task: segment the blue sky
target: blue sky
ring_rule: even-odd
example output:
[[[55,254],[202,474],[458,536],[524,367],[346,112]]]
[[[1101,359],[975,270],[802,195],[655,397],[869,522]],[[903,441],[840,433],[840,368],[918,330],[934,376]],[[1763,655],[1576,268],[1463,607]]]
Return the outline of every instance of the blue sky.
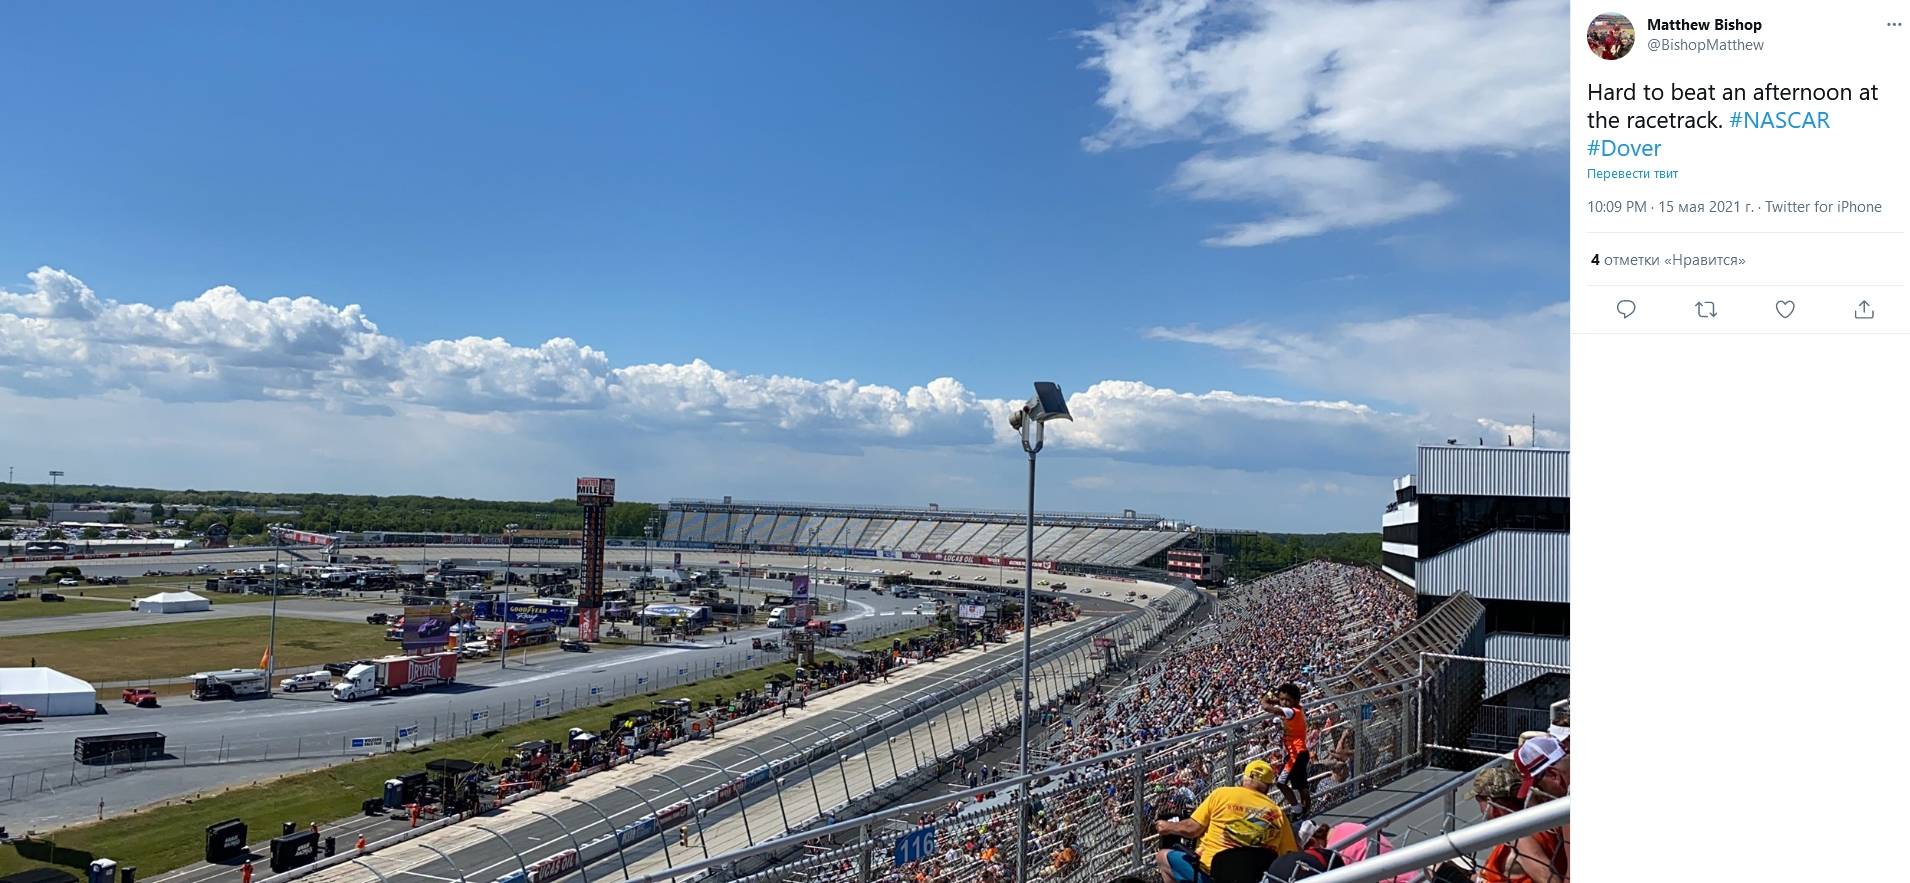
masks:
[[[0,401],[18,413],[130,415],[182,441],[167,457],[128,457],[125,448],[0,429],[27,475],[55,459],[75,478],[117,483],[549,497],[588,463],[652,498],[686,495],[1013,506],[1015,461],[997,413],[1035,378],[1058,380],[1087,410],[1055,438],[1054,508],[1138,508],[1216,524],[1297,530],[1367,528],[1415,441],[1513,431],[1540,411],[1541,443],[1565,442],[1564,60],[1466,63],[1420,46],[1447,25],[1511,39],[1563,28],[1563,3],[1430,3],[1207,8],[1184,4],[587,5],[532,16],[522,7],[427,4],[342,10],[229,4],[74,11],[13,6],[0,15],[15,50],[0,95],[16,113],[0,166]],[[1436,7],[1445,23],[1402,43],[1385,16]],[[251,447],[201,438],[259,422]]]

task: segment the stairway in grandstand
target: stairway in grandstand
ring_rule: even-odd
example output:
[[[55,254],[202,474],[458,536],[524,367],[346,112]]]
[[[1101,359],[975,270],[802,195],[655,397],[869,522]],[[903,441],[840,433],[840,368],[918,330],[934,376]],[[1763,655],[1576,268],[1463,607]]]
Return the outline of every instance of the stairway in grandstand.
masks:
[[[1468,593],[1462,592],[1450,597],[1418,620],[1413,627],[1375,649],[1350,669],[1348,674],[1328,685],[1328,693],[1341,693],[1385,683],[1419,673],[1421,653],[1462,653],[1474,642],[1483,623],[1484,606]]]

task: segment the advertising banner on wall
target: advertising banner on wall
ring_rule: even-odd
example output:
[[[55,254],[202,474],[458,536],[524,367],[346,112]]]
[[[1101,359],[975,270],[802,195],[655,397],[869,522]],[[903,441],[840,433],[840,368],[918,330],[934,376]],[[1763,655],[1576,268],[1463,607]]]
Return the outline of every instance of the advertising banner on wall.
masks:
[[[975,604],[960,604],[957,609],[959,620],[966,622],[981,622],[987,618],[987,611],[985,605]]]

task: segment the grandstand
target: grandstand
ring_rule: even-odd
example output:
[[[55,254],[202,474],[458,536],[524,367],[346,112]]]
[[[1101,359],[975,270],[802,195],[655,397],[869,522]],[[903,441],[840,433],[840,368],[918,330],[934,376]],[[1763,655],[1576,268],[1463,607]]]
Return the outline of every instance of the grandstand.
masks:
[[[660,543],[666,547],[890,558],[972,564],[1020,563],[1026,542],[1026,515],[1017,512],[973,509],[908,508],[738,501],[725,500],[673,499],[665,507]],[[1065,564],[1120,567],[1140,564],[1189,535],[1183,525],[1130,510],[1121,514],[1037,513],[1033,556],[1038,566]]]
[[[1232,782],[1249,759],[1283,760],[1280,729],[1259,712],[1258,695],[1269,686],[1293,678],[1309,688],[1306,702],[1317,819],[1332,825],[1336,850],[1370,839],[1374,853],[1426,842],[1453,842],[1452,855],[1490,846],[1477,836],[1451,840],[1452,831],[1483,821],[1475,806],[1455,798],[1480,769],[1505,762],[1487,751],[1442,748],[1448,738],[1463,740],[1480,707],[1481,673],[1477,665],[1428,671],[1422,657],[1461,661],[1479,649],[1484,633],[1483,605],[1462,592],[1415,621],[1413,594],[1377,570],[1313,562],[1222,593],[1211,617],[1170,639],[1151,663],[1056,710],[1060,722],[1041,737],[1030,804],[1029,879],[1097,883],[1130,873],[1154,880],[1154,819],[1186,816],[1211,788]],[[813,839],[806,855],[736,879],[742,883],[797,880],[815,883],[1006,883],[1013,880],[1018,809],[1010,778],[952,783],[955,793],[864,818],[875,830],[843,840]],[[925,834],[927,847],[898,856],[900,845]],[[1394,873],[1348,872],[1365,881],[1392,879]]]

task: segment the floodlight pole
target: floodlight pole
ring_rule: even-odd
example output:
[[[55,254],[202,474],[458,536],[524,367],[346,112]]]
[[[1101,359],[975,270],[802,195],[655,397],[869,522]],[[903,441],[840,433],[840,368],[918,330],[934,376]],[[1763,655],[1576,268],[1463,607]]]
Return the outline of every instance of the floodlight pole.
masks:
[[[279,562],[280,542],[278,533],[268,528],[268,534],[273,538],[274,564],[274,580],[271,587],[272,594],[265,677],[268,696],[273,689],[273,682],[276,666],[276,624],[278,597],[282,587],[279,577]]]
[[[514,548],[515,533],[520,527],[515,522],[504,526],[507,549],[506,573],[502,601],[502,610],[499,617],[503,623],[500,633],[499,650],[500,672],[507,668],[509,641],[509,630],[512,624],[509,608],[513,570],[512,555]]]
[[[1032,565],[1035,525],[1035,484],[1037,455],[1043,444],[1043,423],[1030,419],[1022,421],[1019,427],[1022,446],[1028,457],[1028,502],[1026,542],[1024,560],[1025,576],[1022,591],[1023,646],[1022,650],[1018,760],[1018,775],[1023,778],[1017,815],[1018,823],[1016,879],[1024,883],[1030,879],[1027,873],[1029,826],[1029,742],[1032,636]],[[1032,442],[1030,438],[1031,423],[1033,431]]]

